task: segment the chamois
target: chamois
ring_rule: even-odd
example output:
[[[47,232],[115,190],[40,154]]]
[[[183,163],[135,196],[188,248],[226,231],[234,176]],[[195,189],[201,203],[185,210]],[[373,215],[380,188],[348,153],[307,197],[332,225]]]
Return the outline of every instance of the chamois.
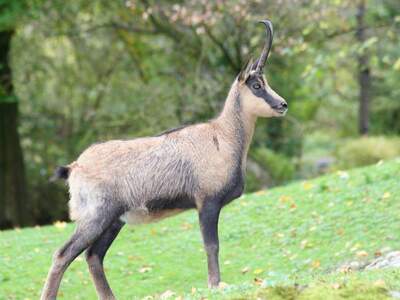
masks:
[[[135,224],[152,222],[191,209],[197,209],[208,265],[208,287],[215,287],[219,285],[220,277],[218,258],[219,247],[218,234],[218,220],[221,208],[243,193],[246,159],[257,117],[277,117],[285,115],[287,108],[286,101],[270,88],[263,74],[263,69],[272,45],[273,29],[270,21],[264,20],[267,36],[267,40],[260,56],[255,62],[249,61],[240,72],[231,87],[222,112],[214,119],[207,122],[183,127],[165,132],[157,136],[127,140],[115,140],[92,145],[81,154],[77,160],[67,166],[58,168],[54,177],[68,179],[70,198],[69,204],[70,218],[76,222],[76,229],[69,241],[54,254],[53,262],[43,289],[41,299],[55,299],[63,274],[71,262],[85,250],[87,263],[98,294],[100,299],[115,299],[104,272],[103,259],[108,249],[125,223]]]

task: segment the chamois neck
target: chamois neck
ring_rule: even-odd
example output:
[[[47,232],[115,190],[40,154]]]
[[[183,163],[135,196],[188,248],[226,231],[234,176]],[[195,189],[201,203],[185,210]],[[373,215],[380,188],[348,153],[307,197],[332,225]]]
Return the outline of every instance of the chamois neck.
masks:
[[[216,120],[216,121],[226,134],[228,134],[232,140],[233,144],[240,146],[241,150],[243,156],[246,156],[250,144],[253,136],[254,130],[255,125],[257,117],[253,114],[244,109],[243,100],[241,97],[236,81],[230,90],[222,111]]]

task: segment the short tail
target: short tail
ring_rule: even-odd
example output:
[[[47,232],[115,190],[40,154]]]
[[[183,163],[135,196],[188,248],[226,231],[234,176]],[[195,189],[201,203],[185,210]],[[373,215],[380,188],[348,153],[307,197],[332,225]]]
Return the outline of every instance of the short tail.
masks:
[[[62,166],[58,166],[54,173],[54,174],[50,179],[51,182],[53,182],[59,179],[68,179],[68,178],[70,174],[70,167]]]

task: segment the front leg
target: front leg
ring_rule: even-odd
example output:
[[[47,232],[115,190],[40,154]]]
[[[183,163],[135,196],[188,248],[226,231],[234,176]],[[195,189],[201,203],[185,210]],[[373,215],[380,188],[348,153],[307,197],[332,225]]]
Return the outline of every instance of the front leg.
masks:
[[[218,258],[219,249],[218,230],[218,222],[219,214],[221,209],[221,205],[217,201],[209,200],[204,202],[199,212],[199,216],[200,226],[202,234],[204,245],[207,254],[208,272],[208,284],[209,288],[218,287],[220,280],[220,274]]]

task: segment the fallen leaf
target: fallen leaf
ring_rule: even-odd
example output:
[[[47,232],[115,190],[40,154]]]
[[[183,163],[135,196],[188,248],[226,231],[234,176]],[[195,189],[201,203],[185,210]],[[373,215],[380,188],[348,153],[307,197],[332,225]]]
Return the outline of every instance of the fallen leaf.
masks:
[[[181,227],[183,228],[181,229],[188,230],[189,230],[193,228],[193,225],[189,223],[183,223]]]
[[[391,197],[391,193],[389,192],[385,192],[382,197],[382,199],[387,199]]]
[[[316,269],[320,267],[321,265],[320,261],[318,260],[314,260],[311,265],[313,269]]]
[[[304,190],[309,190],[313,188],[313,184],[309,182],[304,182],[303,185]]]
[[[350,179],[349,178],[349,174],[347,172],[343,171],[338,171],[337,173],[339,177],[340,178],[344,180]]]
[[[352,252],[353,252],[360,248],[361,245],[358,243],[357,243],[349,250]]]
[[[254,283],[259,286],[262,285],[263,281],[261,278],[256,278],[258,277],[254,278]]]
[[[144,273],[149,272],[153,269],[152,268],[147,266],[144,266],[137,271],[140,273]]]
[[[65,229],[66,225],[66,222],[62,221],[57,221],[52,224],[56,227],[56,228],[61,230]]]
[[[249,272],[250,268],[248,267],[244,267],[241,271],[242,274],[244,274],[248,272]]]
[[[174,296],[175,294],[176,293],[170,290],[168,290],[164,292],[160,295],[160,299],[168,299]]]
[[[341,287],[342,286],[338,283],[333,283],[332,286],[333,289],[340,289]]]
[[[266,193],[266,191],[262,190],[255,192],[254,194],[258,196],[265,195]]]
[[[218,286],[219,289],[224,289],[228,287],[229,285],[226,283],[221,281]]]
[[[385,285],[386,285],[384,280],[383,279],[379,279],[377,280],[372,284],[376,287],[385,287]]]
[[[256,275],[260,274],[264,271],[262,270],[264,269],[259,268],[255,269],[253,273]]]
[[[340,236],[344,234],[344,232],[345,232],[343,228],[339,228],[339,230],[338,228],[336,232],[338,236],[339,234]]]
[[[302,240],[300,244],[301,249],[303,249],[307,247],[308,241],[306,240]]]
[[[293,198],[291,196],[283,195],[281,197],[280,195],[279,202],[283,203],[287,202]]]
[[[369,254],[365,251],[363,250],[358,251],[356,252],[356,256],[361,258],[362,257],[367,257],[368,255]]]

